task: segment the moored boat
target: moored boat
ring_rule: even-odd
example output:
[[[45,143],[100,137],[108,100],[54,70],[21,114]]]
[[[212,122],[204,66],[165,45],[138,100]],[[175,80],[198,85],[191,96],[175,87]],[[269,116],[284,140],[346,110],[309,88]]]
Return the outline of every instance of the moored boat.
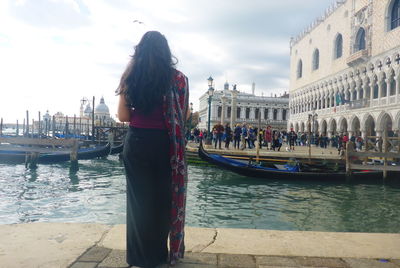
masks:
[[[323,180],[327,181],[353,179],[375,179],[383,177],[381,171],[364,170],[352,172],[350,176],[346,174],[345,170],[336,170],[324,169],[320,167],[309,166],[297,161],[288,160],[286,164],[276,165],[278,164],[261,165],[251,161],[247,162],[227,158],[218,154],[213,154],[206,152],[201,142],[200,144],[198,152],[200,158],[204,160],[226,169],[245,176],[270,179],[288,179],[295,180],[299,179],[312,180]]]
[[[26,150],[22,147],[17,147],[17,150],[4,150],[0,149],[0,163],[11,163],[18,164],[26,162],[26,156],[30,154],[32,150]],[[77,150],[78,160],[92,159],[109,155],[111,147],[109,143],[108,144],[94,147],[85,148],[81,148]],[[56,151],[54,152],[39,153],[38,159],[38,163],[55,163],[69,161],[70,159],[70,151]]]
[[[122,153],[124,145],[122,142],[121,144],[114,146],[111,147],[111,149],[110,154],[112,155]]]

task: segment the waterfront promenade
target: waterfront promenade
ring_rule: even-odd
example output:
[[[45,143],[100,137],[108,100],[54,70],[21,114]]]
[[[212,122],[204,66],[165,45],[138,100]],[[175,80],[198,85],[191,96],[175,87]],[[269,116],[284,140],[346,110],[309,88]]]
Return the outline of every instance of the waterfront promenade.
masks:
[[[221,267],[231,268],[316,267],[387,268],[400,268],[400,234],[352,233],[313,232],[210,228],[198,228],[186,227],[186,257],[174,267],[181,268],[213,268]],[[68,223],[30,223],[28,224],[0,225],[0,267],[4,268],[23,267],[40,267],[44,268],[65,267],[73,268],[112,267],[127,267],[125,260],[125,225],[115,225]]]
[[[264,145],[260,150],[260,156],[281,157],[288,158],[292,157],[301,158],[309,158],[309,146],[295,146],[295,151],[287,151],[286,148],[290,146],[283,144],[280,151],[268,150]],[[330,146],[326,148],[322,148],[312,145],[311,148],[311,158],[329,159],[333,159],[337,160],[341,159],[336,148]],[[232,143],[230,145],[229,149],[224,149],[224,142],[222,142],[222,147],[220,150],[217,146],[217,149],[214,148],[214,144],[212,145],[206,145],[206,150],[213,153],[227,154],[246,155],[256,155],[256,148],[251,149],[247,148],[243,150],[239,149],[239,150],[233,148]],[[190,141],[187,145],[187,150],[194,152],[198,152],[197,151],[199,144]]]

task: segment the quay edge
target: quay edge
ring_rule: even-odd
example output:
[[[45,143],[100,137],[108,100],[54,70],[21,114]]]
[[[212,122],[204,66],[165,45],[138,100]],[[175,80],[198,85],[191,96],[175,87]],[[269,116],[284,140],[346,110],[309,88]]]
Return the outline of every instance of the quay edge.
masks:
[[[293,257],[342,258],[371,259],[386,259],[395,260],[396,264],[400,258],[400,234],[382,233],[356,233],[289,231],[242,229],[208,228],[202,228],[186,227],[186,250],[189,256],[193,253],[216,254],[244,254],[256,256],[275,256],[289,258]],[[0,267],[72,267],[76,261],[93,248],[105,249],[101,252],[97,251],[91,255],[105,254],[103,259],[111,252],[123,252],[125,248],[125,225],[115,225],[72,223],[30,223],[24,224],[0,225]]]

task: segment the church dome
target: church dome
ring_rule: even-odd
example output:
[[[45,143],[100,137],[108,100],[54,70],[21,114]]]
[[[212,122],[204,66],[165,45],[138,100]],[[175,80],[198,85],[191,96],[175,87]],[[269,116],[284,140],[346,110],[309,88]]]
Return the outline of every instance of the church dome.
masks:
[[[100,104],[96,106],[95,111],[95,113],[102,114],[109,114],[109,109],[107,105],[105,104],[103,96],[100,101]]]
[[[225,82],[224,86],[224,90],[229,90],[229,83],[227,82]]]
[[[92,112],[92,110],[90,104],[88,104],[85,109],[84,112],[84,114],[91,114]]]

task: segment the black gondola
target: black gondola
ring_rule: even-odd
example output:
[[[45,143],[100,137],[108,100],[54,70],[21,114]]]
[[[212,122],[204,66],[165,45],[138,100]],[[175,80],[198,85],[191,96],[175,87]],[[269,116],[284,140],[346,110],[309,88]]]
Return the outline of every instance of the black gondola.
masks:
[[[78,149],[78,160],[83,160],[90,159],[107,156],[110,152],[111,147],[109,143],[108,144],[91,148],[84,148]],[[31,153],[26,151],[24,151],[21,147],[21,151],[5,150],[0,150],[0,162],[5,163],[12,163],[16,164],[25,163],[26,155]],[[56,163],[68,161],[70,160],[70,152],[52,152],[50,153],[40,153],[38,159],[38,163]]]
[[[366,170],[353,172],[350,177],[343,171],[316,170],[312,167],[306,166],[298,162],[284,165],[277,165],[273,164],[266,166],[259,165],[250,161],[247,163],[227,158],[218,154],[210,154],[204,150],[202,143],[200,144],[198,152],[200,158],[204,160],[244,176],[271,179],[288,179],[295,180],[299,179],[310,180],[325,180],[330,181],[334,180],[359,179],[377,179],[382,177],[382,171],[376,171]]]
[[[112,155],[121,153],[123,151],[123,147],[124,147],[123,143],[120,144],[115,146],[112,146],[111,149],[110,154]]]

